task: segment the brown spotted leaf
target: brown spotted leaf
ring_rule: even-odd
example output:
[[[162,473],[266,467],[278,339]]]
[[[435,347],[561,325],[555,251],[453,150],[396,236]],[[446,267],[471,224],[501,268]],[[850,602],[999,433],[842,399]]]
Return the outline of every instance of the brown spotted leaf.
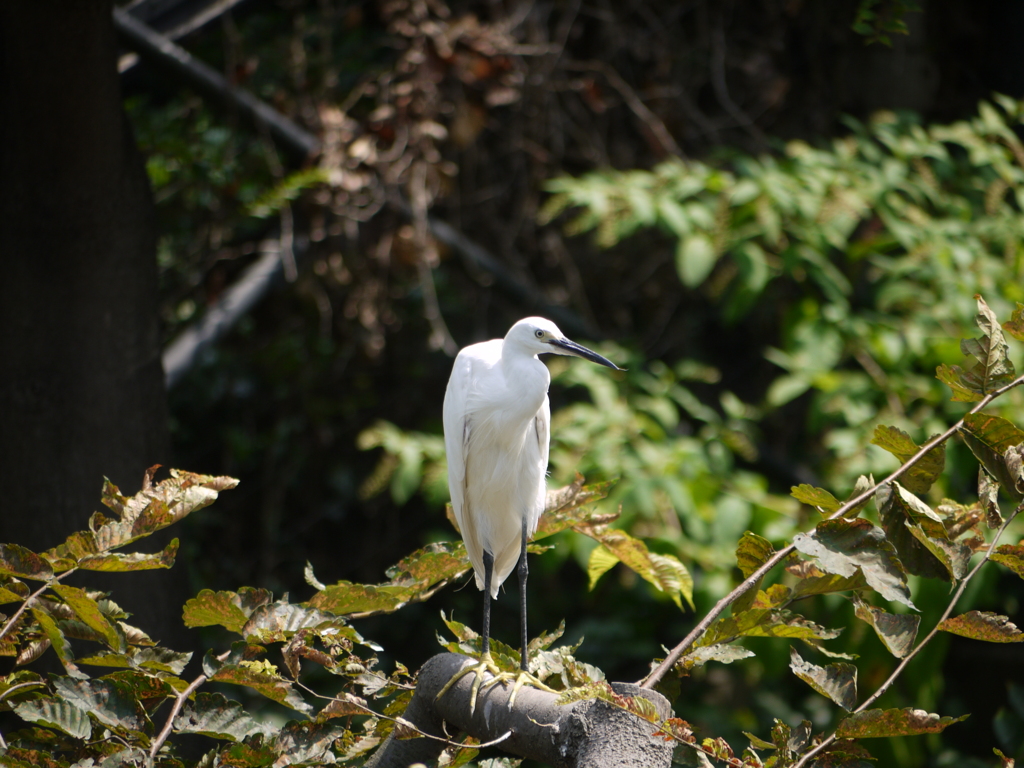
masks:
[[[841,518],[820,522],[812,534],[797,534],[793,540],[794,546],[804,554],[817,558],[820,567],[827,572],[846,577],[853,577],[858,571],[862,573],[868,585],[888,600],[895,600],[916,609],[911,600],[905,570],[892,544],[887,540],[884,532],[866,520]]]
[[[243,587],[238,592],[203,590],[195,597],[186,602],[183,613],[183,619],[186,626],[193,627],[220,625],[233,632],[240,633],[255,609],[274,600],[272,594],[268,590]]]
[[[1024,433],[1011,422],[1001,417],[983,413],[966,414],[959,432],[965,442],[990,475],[997,481],[1009,498],[1018,503],[1024,497],[1006,463],[1005,456],[1008,449],[1024,443]]]
[[[1011,570],[1020,577],[1024,579],[1024,545],[1002,545],[996,548],[995,552],[991,555],[990,559],[1003,565]]]
[[[16,544],[0,544],[0,576],[4,576],[45,581],[53,577],[54,573],[52,567],[44,558],[28,549]]]
[[[836,733],[837,738],[878,738],[939,733],[952,724],[965,720],[969,715],[957,718],[945,717],[918,709],[905,708],[884,710],[878,709],[868,710],[853,714],[840,721]]]
[[[947,534],[939,516],[913,494],[894,481],[880,486],[875,495],[880,521],[889,541],[894,547],[904,568],[911,574],[950,581],[949,569],[913,534],[910,528],[923,526],[935,538],[945,538]]]
[[[830,699],[849,712],[856,706],[857,694],[857,670],[854,665],[843,662],[836,663],[821,667],[803,659],[795,649],[791,647],[791,656],[790,667],[794,674],[809,685],[820,694]]]
[[[968,638],[990,642],[1001,643],[1014,643],[1024,641],[1024,634],[1007,617],[993,613],[974,610],[964,614],[944,620],[938,625],[938,629]]]
[[[869,624],[873,629],[885,647],[897,658],[903,658],[912,650],[917,634],[920,623],[920,616],[905,614],[893,614],[872,606],[855,595],[854,602],[856,616]]]
[[[1002,329],[1008,333],[1014,338],[1019,341],[1024,341],[1024,304],[1017,302],[1010,319],[1002,324]]]
[[[931,449],[912,466],[901,475],[900,482],[914,494],[925,494],[943,472],[945,467],[945,444],[941,443]],[[895,427],[879,425],[875,430],[871,443],[889,452],[903,464],[921,449],[907,433]]]

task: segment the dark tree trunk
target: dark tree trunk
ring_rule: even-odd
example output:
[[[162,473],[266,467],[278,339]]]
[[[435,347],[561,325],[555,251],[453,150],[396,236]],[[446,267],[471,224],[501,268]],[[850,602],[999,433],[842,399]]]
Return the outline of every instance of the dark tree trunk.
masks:
[[[104,475],[130,494],[138,489],[146,466],[169,461],[158,321],[154,221],[151,196],[143,165],[122,110],[110,0],[6,0],[0,4],[0,346],[0,542],[16,542],[38,551],[58,544],[70,533],[85,527],[90,513],[98,508]],[[165,641],[179,622],[182,590],[174,588],[177,572],[142,573],[100,582],[95,573],[83,582],[115,590],[114,599],[136,615],[134,621]]]

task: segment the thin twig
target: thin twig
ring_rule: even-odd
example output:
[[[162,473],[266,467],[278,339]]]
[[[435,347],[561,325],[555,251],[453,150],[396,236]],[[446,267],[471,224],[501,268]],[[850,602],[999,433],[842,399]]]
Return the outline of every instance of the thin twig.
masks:
[[[795,545],[791,543],[777,552],[766,562],[725,597],[721,599],[681,642],[670,651],[666,657],[648,676],[638,683],[642,688],[653,688],[692,645],[728,607],[763,578],[779,563],[795,551]],[[828,520],[836,519],[868,500],[883,486],[897,479],[936,446],[944,442],[963,426],[963,417],[943,433],[926,442],[917,452],[887,477],[843,504]],[[987,395],[970,410],[967,415],[975,414],[995,399],[1011,389],[1024,383],[1024,374]]]
[[[862,712],[875,703],[892,685],[910,662],[933,638],[940,631],[939,626],[949,617],[970,581],[984,564],[989,561],[1002,535],[1008,526],[1024,508],[1023,501],[1006,520],[995,535],[983,557],[961,581],[949,604],[933,628],[897,666],[888,678],[880,685],[878,689],[859,706],[851,712],[851,715]],[[794,768],[800,768],[835,741],[837,737],[835,732],[800,757]]]
[[[201,674],[190,683],[188,687],[178,694],[167,719],[162,729],[153,743],[150,752],[151,759],[155,757],[161,747],[169,736],[172,729],[174,720],[180,712],[185,702],[192,693],[209,679],[205,674]],[[230,651],[225,651],[216,657],[218,661],[222,661],[230,655]]]
[[[22,604],[4,625],[0,630],[0,639],[6,636],[16,624],[18,620],[42,592],[51,587],[53,583],[61,580],[77,570],[77,568],[71,568],[66,571],[48,580],[33,593],[28,596]]]
[[[602,73],[608,82],[621,96],[629,108],[646,126],[665,153],[685,159],[685,154],[679,146],[661,119],[645,105],[633,89],[618,73],[615,69],[601,61],[588,61],[586,62],[568,62],[564,65],[566,69],[574,70],[595,71]]]

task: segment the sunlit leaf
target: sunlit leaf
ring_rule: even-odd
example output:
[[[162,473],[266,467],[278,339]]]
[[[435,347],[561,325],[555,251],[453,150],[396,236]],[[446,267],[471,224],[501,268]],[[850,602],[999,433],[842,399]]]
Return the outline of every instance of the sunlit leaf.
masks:
[[[186,602],[183,613],[183,619],[186,626],[193,627],[220,625],[233,632],[240,633],[254,610],[260,606],[272,602],[273,596],[268,590],[243,587],[238,592],[203,590],[195,597]]]
[[[821,667],[803,659],[795,649],[791,648],[790,668],[794,674],[809,685],[820,694],[830,699],[849,712],[856,706],[857,694],[857,670],[854,665],[843,662],[836,663]]]
[[[72,680],[68,678],[55,678],[53,684],[60,698],[87,712],[108,727],[120,730],[140,730],[146,718],[145,713],[134,696],[130,686],[115,680]]]
[[[982,641],[1001,643],[1014,643],[1024,641],[1024,634],[1007,617],[993,613],[974,610],[967,613],[944,620],[938,625],[939,629],[954,634]]]
[[[698,641],[700,646],[704,646],[727,642],[739,637],[785,637],[799,639],[833,639],[839,636],[841,629],[830,629],[810,621],[804,617],[782,610],[771,608],[753,608],[733,616],[723,617],[715,621]]]
[[[945,467],[945,443],[940,443],[931,449],[912,466],[900,476],[899,482],[914,494],[925,494],[943,472]],[[906,433],[896,427],[879,425],[875,430],[871,443],[891,453],[904,465],[920,448]]]
[[[905,614],[893,614],[872,606],[858,597],[854,597],[855,615],[869,624],[889,652],[898,658],[904,658],[913,647],[920,623],[920,616]]]
[[[754,652],[739,645],[720,643],[695,648],[680,659],[673,668],[678,674],[688,674],[692,669],[702,666],[710,661],[714,661],[727,664],[739,660],[755,656]]]
[[[87,712],[79,707],[67,701],[48,697],[44,697],[18,703],[13,706],[14,711],[24,720],[56,729],[72,737],[83,740],[90,738],[92,731],[91,721]]]
[[[356,584],[342,581],[331,585],[315,595],[307,602],[309,606],[341,615],[392,612],[400,608],[409,601],[412,590],[406,587],[390,585],[378,585]]]
[[[1003,565],[1010,569],[1020,577],[1024,579],[1024,545],[1000,545],[990,557],[990,559]]]
[[[717,260],[717,255],[713,244],[710,238],[703,234],[694,234],[679,240],[676,253],[676,265],[677,271],[684,285],[691,288],[700,285],[709,275]]]
[[[54,573],[50,564],[37,554],[26,548],[16,544],[0,544],[0,576],[23,578],[45,581],[53,577]]]
[[[271,733],[270,727],[255,720],[248,714],[240,703],[228,699],[221,693],[198,692],[192,700],[187,701],[174,721],[173,726],[176,733],[184,733],[199,734],[226,740],[239,741],[254,733]]]
[[[800,484],[802,485],[792,487],[790,493],[795,499],[803,503],[818,509],[824,514],[832,514],[840,508],[841,504],[831,493],[826,490],[812,486],[808,484]]]
[[[1017,302],[1010,319],[1002,324],[1002,329],[1008,333],[1014,338],[1019,341],[1024,341],[1024,304]]]
[[[990,475],[997,480],[1005,493],[1018,503],[1024,496],[1017,487],[1016,479],[1009,472],[1004,457],[1007,449],[1024,443],[1024,433],[1011,422],[1001,417],[983,413],[966,414],[960,433],[966,443]]]
[[[1008,356],[1008,347],[997,319],[991,310],[980,296],[976,296],[978,307],[976,322],[984,335],[977,339],[962,339],[961,352],[974,360],[965,370],[957,366],[940,365],[937,374],[938,378],[952,388],[954,393],[953,400],[975,401],[1011,382],[1015,376],[1014,367]]]
[[[820,522],[812,534],[799,534],[794,537],[793,543],[799,551],[816,558],[824,570],[845,577],[852,577],[859,569],[869,586],[882,595],[885,599],[898,601],[914,608],[906,580],[905,571],[891,543],[887,540],[883,531],[864,519],[839,519]]]
[[[111,649],[119,652],[124,651],[126,645],[124,637],[117,626],[113,623],[103,614],[97,601],[88,596],[85,590],[63,584],[56,584],[50,588],[59,595],[66,604],[70,606],[84,623],[102,636],[104,640]]]
[[[889,541],[894,547],[905,569],[912,574],[949,581],[962,575],[959,568],[955,567],[951,559],[955,556],[957,567],[963,558],[959,553],[964,549],[968,560],[971,552],[963,545],[949,542],[940,516],[897,482],[881,485],[876,492],[880,521]],[[929,538],[943,541],[947,546],[942,549],[937,542],[930,542]]]
[[[78,561],[77,566],[80,570],[102,571],[109,572],[127,572],[173,567],[180,541],[175,537],[162,551],[153,554],[145,553],[122,553],[112,552],[88,556]]]
[[[886,710],[874,709],[852,714],[840,721],[835,735],[840,738],[876,738],[940,733],[952,724],[965,720],[969,715],[953,718],[928,713],[920,709],[907,708]]]
[[[651,553],[643,542],[623,531],[586,523],[579,523],[572,527],[577,531],[593,538],[606,548],[608,552],[659,590],[668,594],[680,609],[682,609],[681,597],[693,608],[692,594],[693,590],[693,579],[685,567],[675,556]]]
[[[266,697],[290,708],[308,714],[313,708],[303,700],[299,692],[293,687],[292,683],[281,676],[269,673],[253,666],[243,664],[236,665],[223,665],[210,676],[210,681],[246,686]]]
[[[30,608],[31,613],[54,649],[69,676],[81,679],[88,676],[78,669],[70,643],[59,627],[56,621],[49,612],[40,608]]]

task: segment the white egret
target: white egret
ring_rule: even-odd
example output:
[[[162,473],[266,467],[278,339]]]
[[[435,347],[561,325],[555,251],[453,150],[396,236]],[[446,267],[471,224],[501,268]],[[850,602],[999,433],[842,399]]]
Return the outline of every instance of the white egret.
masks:
[[[505,337],[471,345],[461,350],[455,361],[444,399],[443,420],[451,502],[474,571],[476,584],[484,593],[481,664],[464,669],[439,693],[440,698],[461,675],[477,671],[470,702],[472,711],[485,670],[494,674],[497,682],[511,676],[500,674],[490,655],[490,602],[518,562],[521,622],[521,669],[512,695],[526,680],[539,684],[528,672],[526,615],[527,543],[535,531],[545,504],[550,414],[548,392],[550,373],[537,355],[548,353],[577,356],[619,371],[614,363],[565,337],[551,320],[531,316],[514,324]]]

